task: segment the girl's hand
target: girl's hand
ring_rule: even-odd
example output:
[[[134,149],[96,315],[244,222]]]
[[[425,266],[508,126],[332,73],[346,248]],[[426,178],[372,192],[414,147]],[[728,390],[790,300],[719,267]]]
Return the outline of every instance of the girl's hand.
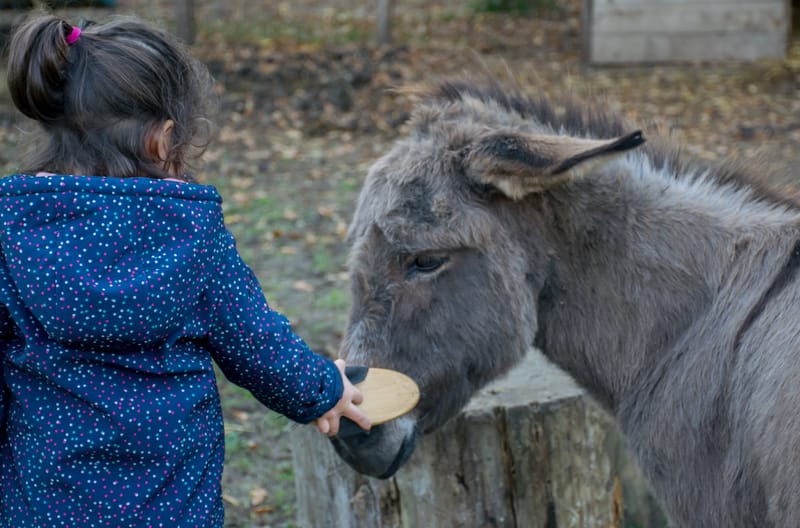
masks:
[[[344,388],[341,399],[336,405],[315,421],[320,432],[327,435],[334,436],[339,432],[340,418],[345,417],[353,421],[363,429],[368,431],[371,427],[370,421],[357,405],[363,401],[363,395],[349,380],[344,374],[345,368],[345,360],[339,359],[334,361],[339,370],[342,377]]]

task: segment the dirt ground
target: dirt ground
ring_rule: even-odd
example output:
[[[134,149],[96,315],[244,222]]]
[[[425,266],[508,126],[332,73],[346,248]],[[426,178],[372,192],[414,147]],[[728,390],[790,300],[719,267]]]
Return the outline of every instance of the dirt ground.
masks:
[[[410,104],[392,88],[454,75],[490,74],[532,93],[575,92],[619,111],[651,133],[667,133],[691,155],[711,160],[728,156],[761,159],[786,186],[800,182],[800,39],[794,37],[786,60],[749,63],[703,63],[674,66],[591,67],[581,60],[580,0],[561,1],[558,9],[519,15],[474,13],[469,2],[403,0],[394,2],[392,46],[374,44],[375,2],[336,0],[253,1],[249,0],[195,0],[198,36],[192,50],[208,65],[218,82],[217,137],[196,169],[200,181],[216,185],[224,196],[227,224],[238,239],[240,251],[259,277],[272,306],[288,315],[297,331],[319,352],[335,355],[347,314],[346,248],[343,239],[361,182],[370,163],[382,154],[403,129]],[[294,526],[294,489],[289,448],[293,424],[261,407],[249,394],[220,378],[226,421],[226,467],[224,485],[228,527]],[[74,22],[82,16],[100,21],[114,14],[133,14],[173,28],[172,3],[167,0],[120,0],[114,10],[72,8],[62,13]],[[4,82],[0,86],[0,168],[11,173],[30,126],[14,114]],[[15,14],[0,10],[0,26],[11,21]]]

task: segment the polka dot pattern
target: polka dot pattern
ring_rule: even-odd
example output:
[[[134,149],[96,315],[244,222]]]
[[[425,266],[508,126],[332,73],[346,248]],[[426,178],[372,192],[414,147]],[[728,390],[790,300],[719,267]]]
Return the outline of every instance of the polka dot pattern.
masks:
[[[270,308],[253,273],[239,257],[233,237],[224,227],[219,194],[210,186],[156,180],[69,176],[41,177],[13,175],[0,180],[0,384],[0,526],[39,527],[218,527],[224,524],[220,485],[224,447],[223,424],[212,358],[231,381],[251,391],[260,402],[300,423],[311,422],[336,404],[342,394],[341,376],[331,360],[314,353],[292,330],[286,318]]]

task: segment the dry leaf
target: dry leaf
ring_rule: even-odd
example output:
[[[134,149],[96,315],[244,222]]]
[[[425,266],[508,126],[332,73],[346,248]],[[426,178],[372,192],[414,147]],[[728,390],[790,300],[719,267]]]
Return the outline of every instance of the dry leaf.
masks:
[[[265,488],[261,487],[257,487],[250,490],[250,502],[251,506],[259,506],[265,501],[269,494]]]
[[[225,216],[225,223],[228,225],[232,225],[238,223],[240,223],[244,219],[242,215],[236,214],[230,214]]]
[[[232,200],[238,204],[247,204],[252,197],[251,193],[245,192],[233,192],[231,195]]]
[[[246,412],[247,411],[236,410],[232,410],[231,415],[236,419],[242,422],[247,422],[250,418],[250,413]]]
[[[348,226],[345,222],[341,221],[337,223],[336,228],[336,232],[339,237],[343,240],[346,239],[348,230]]]
[[[232,186],[236,189],[241,189],[239,190],[247,189],[251,189],[256,181],[252,178],[248,177],[235,176],[230,179]]]
[[[308,293],[314,292],[314,286],[308,282],[303,280],[298,280],[293,283],[293,288],[296,290]]]
[[[335,212],[334,208],[330,206],[320,205],[317,209],[318,214],[321,216],[328,218],[332,217]]]
[[[272,151],[268,149],[261,149],[263,150],[247,151],[244,155],[245,159],[252,161],[266,160],[272,158]]]
[[[234,497],[228,494],[223,494],[222,497],[224,501],[232,505],[233,506],[237,507],[241,506],[241,501]]]

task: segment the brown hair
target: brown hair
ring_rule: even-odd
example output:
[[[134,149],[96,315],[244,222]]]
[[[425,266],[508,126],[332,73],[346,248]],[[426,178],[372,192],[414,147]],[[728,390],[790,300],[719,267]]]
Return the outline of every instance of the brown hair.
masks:
[[[26,161],[25,172],[48,171],[69,174],[104,175],[121,177],[144,176],[159,178],[167,177],[171,167],[184,167],[192,147],[204,150],[208,139],[197,144],[197,138],[207,123],[213,82],[205,66],[195,59],[170,35],[133,18],[118,19],[105,24],[85,26],[76,42],[68,44],[66,38],[74,29],[71,25],[50,14],[35,14],[16,29],[10,43],[7,79],[11,96],[19,111],[42,124],[42,135],[32,147]],[[174,121],[167,160],[152,160],[152,137],[168,119]]]

